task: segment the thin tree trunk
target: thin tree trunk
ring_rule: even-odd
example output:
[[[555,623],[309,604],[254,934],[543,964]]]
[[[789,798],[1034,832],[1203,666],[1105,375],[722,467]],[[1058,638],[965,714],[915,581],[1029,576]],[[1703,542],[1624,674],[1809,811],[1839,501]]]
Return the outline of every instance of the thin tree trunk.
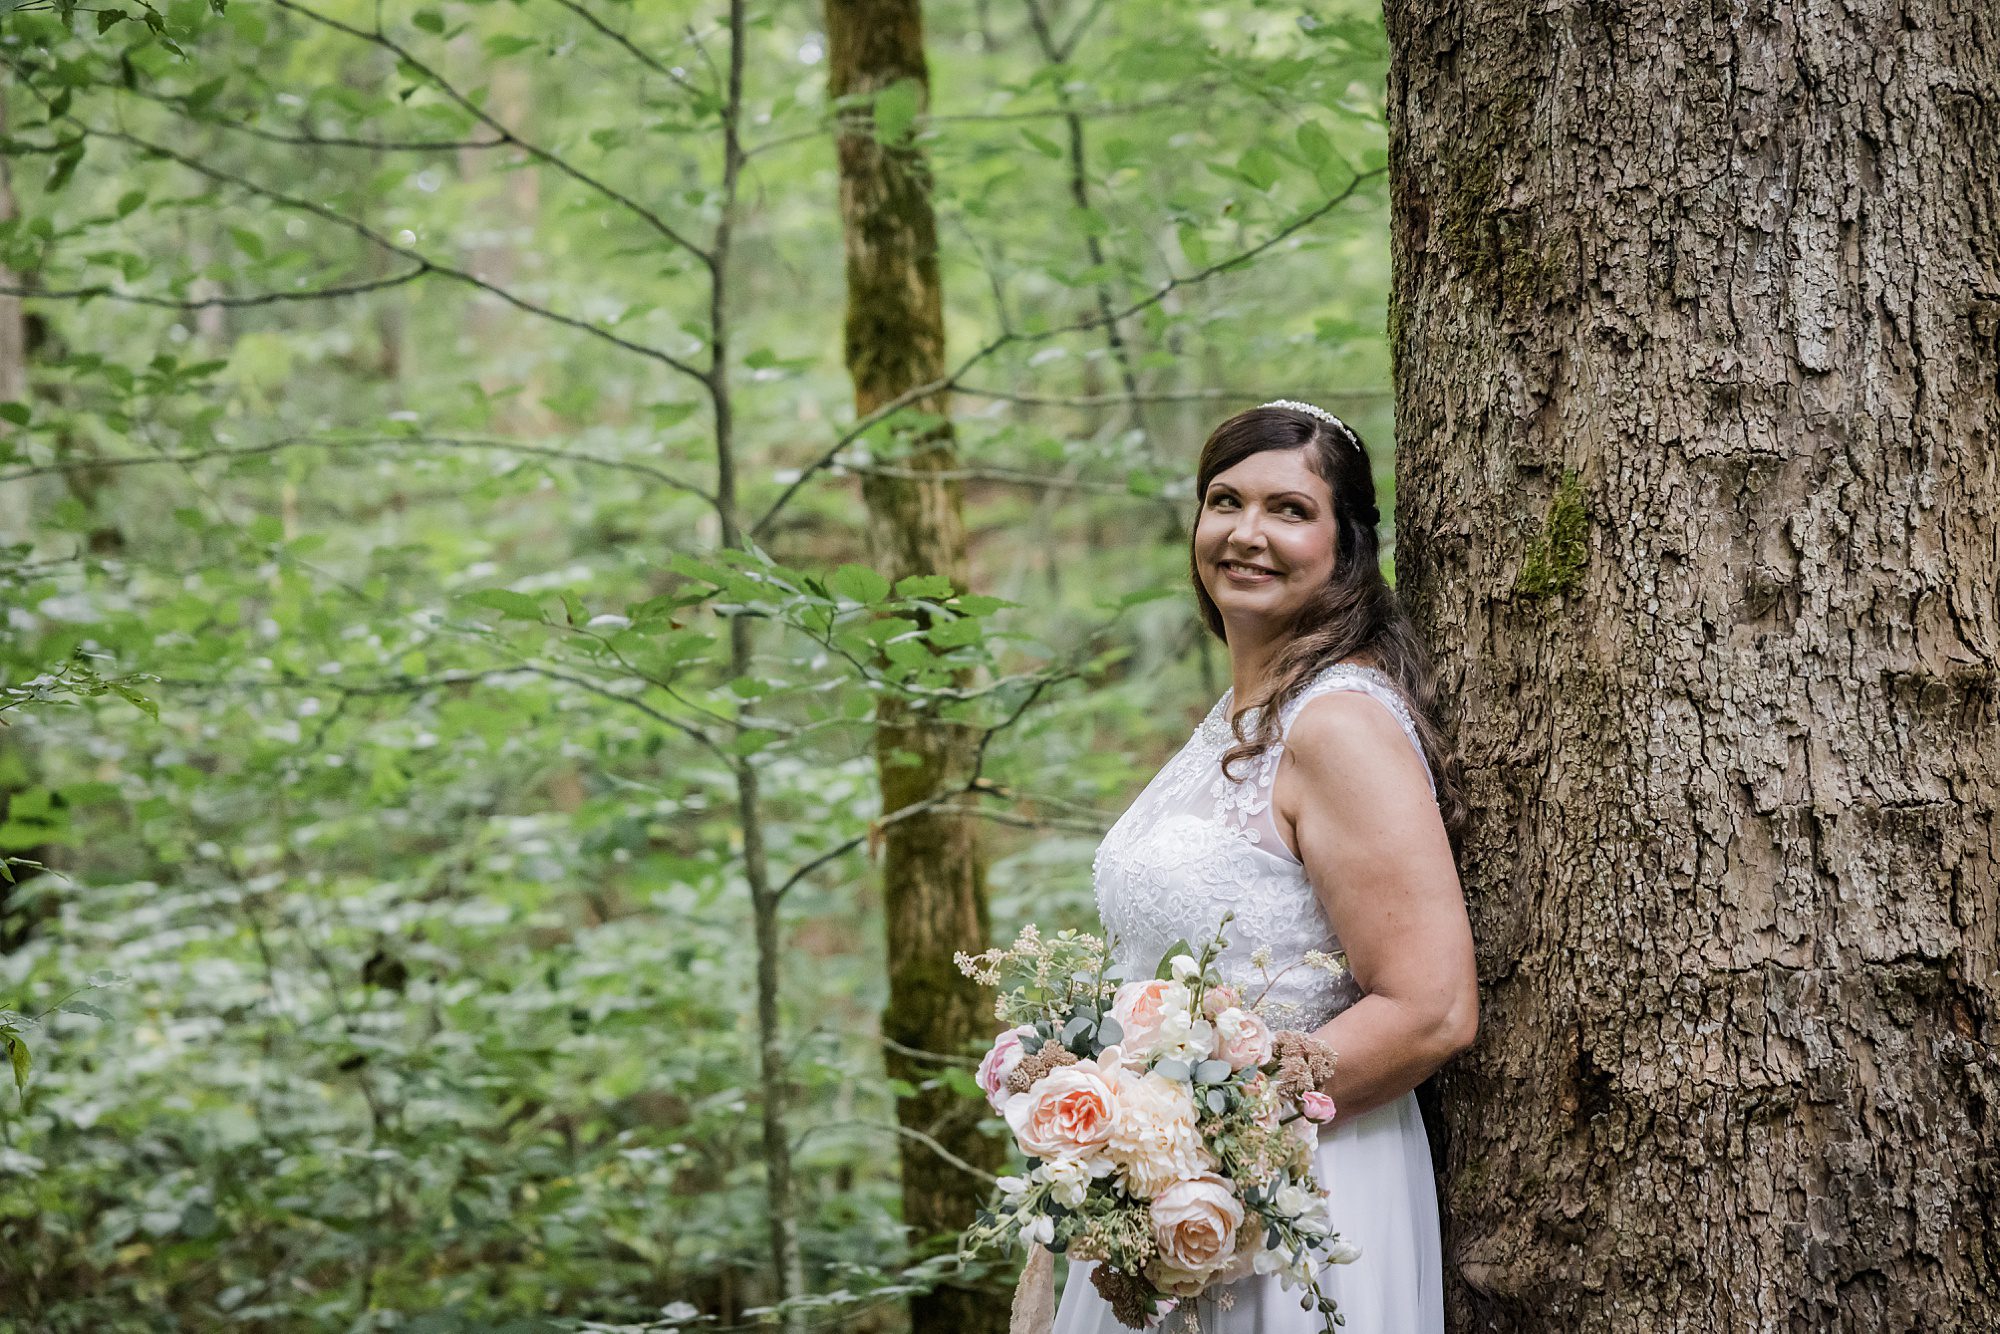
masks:
[[[756,1007],[761,1124],[770,1243],[778,1298],[784,1302],[804,1296],[806,1289],[786,1107],[789,1100],[781,1014],[780,965],[782,942],[779,890],[772,884],[766,855],[760,777],[754,755],[735,760],[734,773],[743,841],[744,872],[752,903],[756,955]],[[710,251],[710,355],[706,379],[713,416],[717,463],[716,507],[724,546],[742,549],[745,543],[738,514],[737,466],[730,364],[732,352],[729,317],[731,262],[744,156],[741,132],[747,29],[746,0],[730,0],[721,215]],[[729,623],[731,675],[745,676],[755,668],[751,618],[734,614]],[[792,1305],[782,1317],[787,1334],[803,1334],[807,1326],[804,1309]]]
[[[1992,1330],[2000,1327],[2000,976],[2000,598],[2000,18],[1973,0],[1524,7],[1495,0],[1389,0],[1400,581],[1438,652],[1476,813],[1462,863],[1480,945],[1486,1021],[1479,1043],[1436,1088],[1454,1328],[1503,1331]]]
[[[992,1029],[991,994],[956,973],[953,952],[984,949],[988,930],[981,861],[972,816],[942,809],[900,821],[884,832],[882,859],[890,993],[882,1024],[889,1073],[920,1088],[897,1104],[902,1124],[936,1138],[948,1152],[981,1168],[998,1168],[1002,1145],[978,1131],[974,1107],[945,1086],[923,1087],[940,1069],[908,1051],[957,1054]],[[846,358],[863,415],[915,387],[942,379],[946,371],[937,239],[927,164],[913,145],[878,142],[871,116],[849,113],[842,122],[837,144],[847,277]],[[862,482],[874,559],[889,578],[941,573],[963,590],[968,579],[959,483],[947,479],[870,474]],[[928,80],[919,0],[826,0],[832,96],[868,95],[908,80],[927,104]],[[965,783],[975,757],[974,733],[886,700],[878,712],[877,757],[882,809],[894,811]],[[974,1218],[982,1185],[913,1138],[901,1142],[903,1214],[916,1244],[962,1230]],[[990,1292],[948,1286],[912,1300],[912,1322],[918,1333],[972,1334],[1005,1327],[1005,1303]],[[946,396],[938,393],[915,406],[942,423],[901,441],[910,451],[897,462],[906,472],[948,472],[959,467]]]

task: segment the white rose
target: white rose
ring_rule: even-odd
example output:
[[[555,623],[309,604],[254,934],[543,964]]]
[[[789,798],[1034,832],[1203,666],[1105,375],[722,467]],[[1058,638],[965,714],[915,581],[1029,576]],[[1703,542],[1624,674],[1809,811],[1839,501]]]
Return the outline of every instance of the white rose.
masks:
[[[1050,1185],[1052,1198],[1066,1207],[1074,1209],[1082,1206],[1094,1174],[1087,1165],[1078,1159],[1059,1158],[1046,1162],[1035,1170],[1033,1177]]]
[[[1196,1125],[1197,1113],[1189,1086],[1152,1073],[1142,1076],[1127,1074],[1120,1080],[1117,1095],[1118,1109],[1106,1147],[1130,1195],[1147,1200],[1177,1181],[1206,1172],[1213,1164],[1202,1146]]]
[[[1186,983],[1200,976],[1201,969],[1197,960],[1190,955],[1180,954],[1174,956],[1170,963],[1171,976],[1177,981]]]
[[[1179,1060],[1191,1066],[1208,1059],[1214,1054],[1215,1042],[1214,1028],[1207,1020],[1195,1018],[1185,1007],[1169,1011],[1162,1019],[1154,1047],[1154,1055],[1160,1060]]]

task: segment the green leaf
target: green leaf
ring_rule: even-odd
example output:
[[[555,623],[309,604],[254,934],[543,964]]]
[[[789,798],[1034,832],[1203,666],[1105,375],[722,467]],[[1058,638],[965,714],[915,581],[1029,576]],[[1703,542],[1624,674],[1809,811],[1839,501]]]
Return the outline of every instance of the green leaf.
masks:
[[[878,572],[866,566],[849,563],[839,567],[827,581],[829,589],[839,597],[866,605],[881,601],[890,591],[890,582]]]
[[[1155,973],[1155,980],[1167,979],[1172,976],[1172,959],[1183,954],[1193,958],[1194,953],[1188,941],[1183,938],[1172,943],[1162,956]]]
[[[111,690],[146,714],[155,722],[159,722],[159,712],[157,703],[122,681],[111,681],[106,683]]]
[[[1024,127],[1020,132],[1022,137],[1038,152],[1051,159],[1060,159],[1064,153],[1062,147],[1053,141]]]
[[[31,410],[27,404],[15,401],[0,402],[0,418],[17,426],[26,426],[31,419]]]
[[[413,25],[421,30],[435,34],[442,34],[445,29],[444,19],[436,10],[419,10],[412,16],[411,21]]]
[[[71,1000],[62,1003],[56,1008],[61,1012],[81,1014],[103,1021],[113,1021],[113,1015],[101,1008],[83,1001]]]
[[[905,598],[921,598],[943,600],[952,597],[953,587],[949,578],[941,575],[911,575],[899,580],[895,586],[896,595]]]
[[[490,608],[500,611],[505,619],[540,620],[542,615],[540,606],[536,598],[508,589],[497,588],[476,591],[462,599],[469,606]]]
[[[1300,125],[1296,137],[1297,145],[1307,161],[1316,167],[1325,164],[1333,153],[1333,147],[1331,141],[1323,129],[1310,121]]]
[[[13,1074],[18,1092],[24,1093],[30,1074],[32,1060],[27,1044],[16,1034],[10,1031],[3,1034],[11,1062]]]
[[[875,99],[873,111],[876,138],[881,142],[894,144],[903,140],[914,124],[919,111],[920,88],[915,80],[906,78],[898,81],[880,92]]]
[[[1189,223],[1182,223],[1178,229],[1178,234],[1181,250],[1189,263],[1198,268],[1205,268],[1210,263],[1210,252],[1206,241],[1198,227]]]
[[[935,622],[930,628],[927,636],[932,643],[942,648],[960,647],[979,642],[983,635],[983,628],[978,620],[971,618]]]
[[[1267,190],[1276,183],[1281,173],[1279,161],[1269,149],[1259,145],[1246,152],[1238,161],[1237,168],[1243,177],[1261,191]]]
[[[502,34],[487,39],[484,45],[485,52],[492,57],[507,57],[540,45],[539,39],[522,36]]]

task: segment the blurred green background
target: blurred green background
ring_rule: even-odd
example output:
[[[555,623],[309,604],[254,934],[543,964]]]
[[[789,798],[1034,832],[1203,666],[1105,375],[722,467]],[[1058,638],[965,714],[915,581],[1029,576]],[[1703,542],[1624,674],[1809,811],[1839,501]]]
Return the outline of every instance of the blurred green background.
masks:
[[[32,3],[0,17],[11,215],[0,227],[0,260],[29,298],[0,428],[2,850],[18,859],[0,933],[0,1006],[25,1087],[0,1087],[0,1331],[737,1328],[773,1301],[756,1112],[751,946],[730,755],[756,754],[774,876],[823,860],[785,895],[782,1000],[813,1326],[901,1329],[912,1272],[898,1220],[894,1099],[874,1036],[885,993],[878,894],[865,841],[876,800],[869,716],[884,689],[837,632],[904,596],[871,583],[857,471],[895,464],[892,440],[867,432],[825,460],[855,418],[842,352],[842,249],[822,14],[808,3],[748,10],[740,197],[720,194],[726,9],[613,1],[289,6],[110,0],[95,11]],[[1039,11],[1075,47],[1052,63],[1023,4],[954,1],[926,7],[932,107],[893,89],[874,106],[879,134],[914,133],[934,166],[951,365],[1000,340],[955,393],[974,594],[907,669],[918,684],[961,669],[992,688],[966,709],[990,725],[1055,676],[989,745],[984,774],[1007,793],[982,828],[995,930],[1095,924],[1088,870],[1096,839],[1228,682],[1185,589],[1192,460],[1213,423],[1264,398],[1303,397],[1345,415],[1371,444],[1383,512],[1393,513],[1381,16],[1368,4],[1077,3]],[[762,555],[718,558],[715,437],[709,403],[672,362],[700,361],[712,336],[705,273],[661,228],[706,236],[728,206],[736,226],[728,320],[738,488]],[[722,613],[757,617],[756,670],[727,671]],[[1104,300],[1121,312],[1119,347],[1087,323]]]

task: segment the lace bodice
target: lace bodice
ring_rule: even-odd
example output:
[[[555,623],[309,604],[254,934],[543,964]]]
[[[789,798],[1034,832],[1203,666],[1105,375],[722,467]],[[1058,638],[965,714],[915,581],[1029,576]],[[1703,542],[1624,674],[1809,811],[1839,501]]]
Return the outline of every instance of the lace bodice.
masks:
[[[1250,959],[1255,950],[1269,950],[1273,976],[1295,964],[1311,949],[1336,953],[1340,948],[1299,859],[1284,843],[1273,820],[1271,796],[1282,750],[1282,739],[1255,759],[1234,765],[1237,782],[1223,776],[1219,760],[1235,744],[1230,725],[1233,688],[1219,699],[1183,748],[1159,772],[1100,842],[1092,867],[1099,916],[1113,941],[1115,960],[1139,976],[1149,976],[1161,955],[1177,938],[1196,942],[1209,936],[1226,910],[1235,912],[1219,968],[1225,980],[1254,997],[1266,984]],[[1276,1027],[1315,1029],[1360,997],[1353,978],[1299,965],[1285,972],[1266,995],[1267,1016]],[[1385,673],[1356,664],[1339,662],[1321,670],[1281,711],[1281,739],[1309,701],[1333,690],[1360,690],[1389,708],[1423,761],[1422,744],[1401,693]]]

